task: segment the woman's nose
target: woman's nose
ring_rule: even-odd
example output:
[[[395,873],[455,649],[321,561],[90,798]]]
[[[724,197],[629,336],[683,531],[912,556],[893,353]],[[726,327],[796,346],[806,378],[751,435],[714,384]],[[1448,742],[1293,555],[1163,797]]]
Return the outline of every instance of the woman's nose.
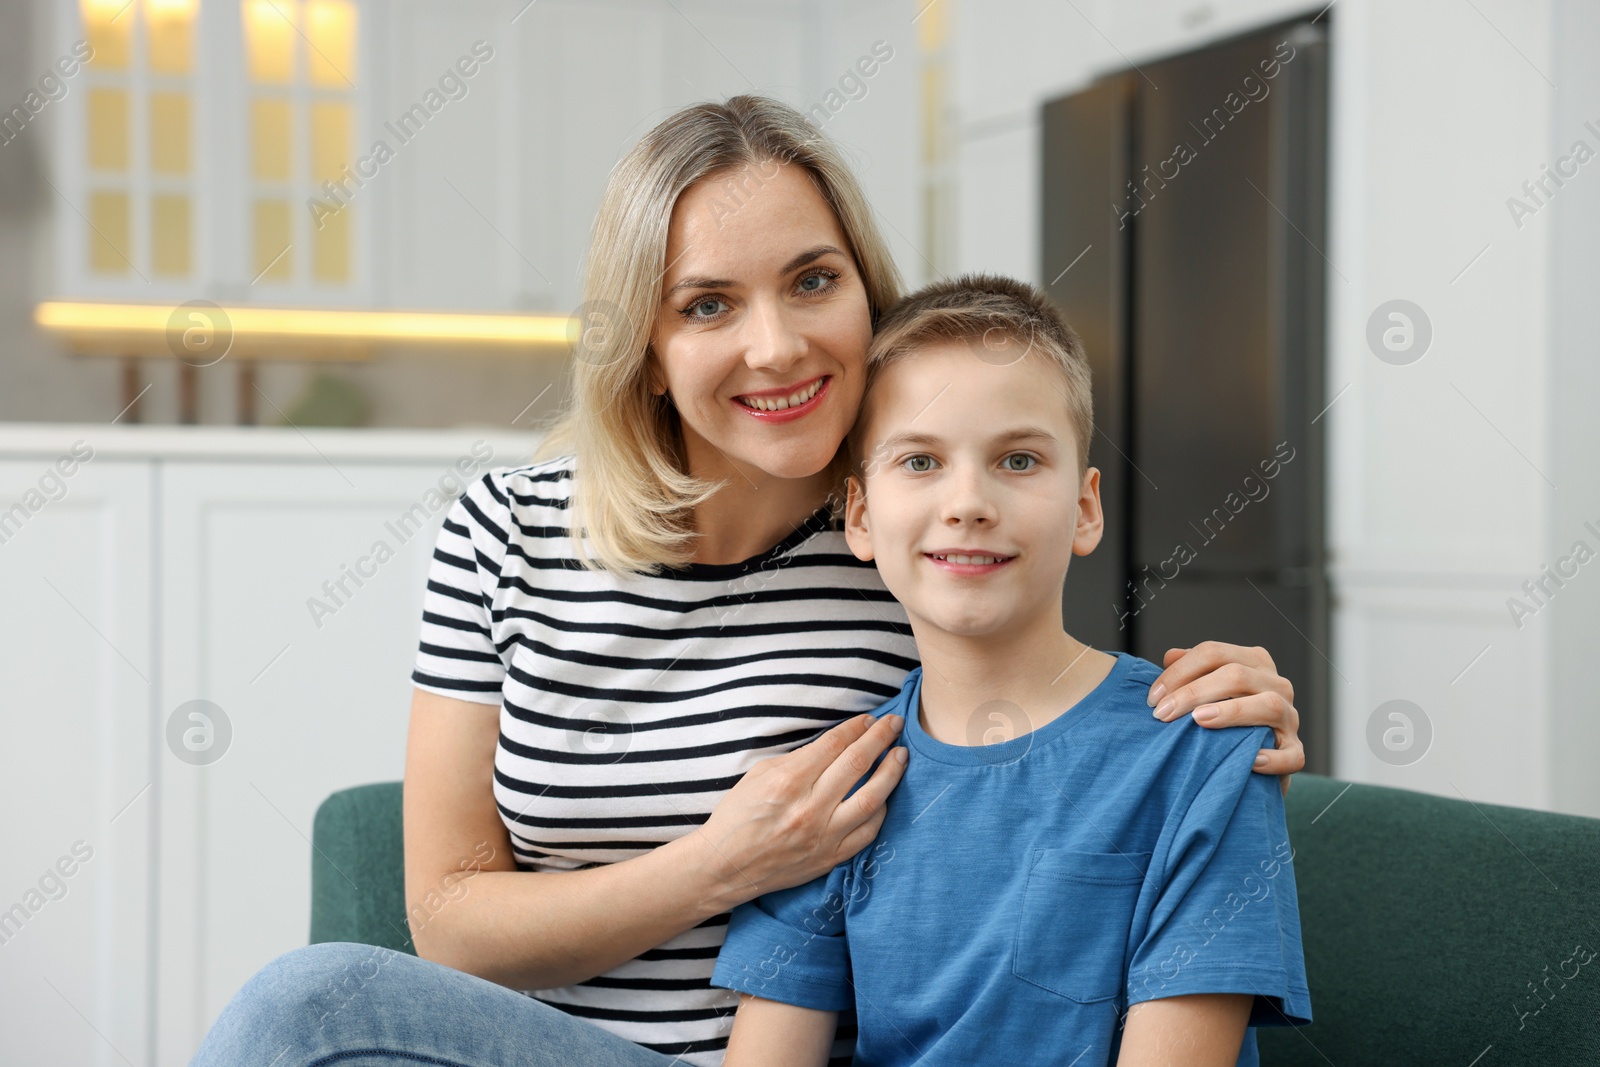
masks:
[[[777,305],[759,302],[752,307],[747,324],[747,341],[746,362],[749,367],[782,371],[793,365],[807,350],[804,336],[794,328],[786,309]]]

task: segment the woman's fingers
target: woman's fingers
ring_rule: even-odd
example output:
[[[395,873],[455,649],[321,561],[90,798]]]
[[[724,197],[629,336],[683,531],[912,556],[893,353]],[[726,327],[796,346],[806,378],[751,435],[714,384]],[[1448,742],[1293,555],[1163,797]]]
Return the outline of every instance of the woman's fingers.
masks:
[[[1291,775],[1304,769],[1305,762],[1303,747],[1296,741],[1292,746],[1282,749],[1262,749],[1258,752],[1253,770],[1258,773],[1280,776],[1280,781],[1283,793],[1287,795]]]
[[[1194,717],[1202,726],[1213,729],[1234,726],[1266,725],[1273,729],[1276,748],[1260,750],[1253,768],[1255,772],[1282,776],[1283,792],[1288,791],[1288,776],[1305,768],[1304,748],[1298,736],[1299,715],[1296,708],[1274,692],[1258,692],[1205,705],[1195,709]]]
[[[1168,697],[1174,697],[1183,706],[1180,691],[1202,678],[1228,667],[1249,668],[1277,677],[1275,663],[1265,649],[1258,646],[1242,646],[1207,640],[1189,649],[1169,649],[1164,656],[1164,669],[1152,685],[1146,703],[1153,707],[1161,707]],[[1183,712],[1191,709],[1195,703],[1183,707]],[[1226,693],[1221,695],[1242,695],[1235,693]]]
[[[887,812],[886,806],[881,806],[843,837],[836,858],[836,864],[848,860],[874,841],[879,832]]]
[[[1171,649],[1164,655],[1166,669],[1153,685],[1149,700],[1156,705],[1155,716],[1167,722],[1192,711],[1196,722],[1207,728],[1264,725],[1273,728],[1276,748],[1259,750],[1253,768],[1257,773],[1278,775],[1284,794],[1288,792],[1290,775],[1305,768],[1304,748],[1298,736],[1299,714],[1293,703],[1293,686],[1278,674],[1270,656],[1261,648],[1205,642],[1189,650]]]
[[[1251,725],[1277,725],[1277,716],[1287,717],[1287,710],[1293,706],[1293,686],[1271,666],[1261,667],[1235,662],[1223,662],[1193,680],[1161,693],[1155,706],[1155,716],[1167,722],[1207,704],[1213,704],[1232,698],[1256,695],[1270,695],[1276,701],[1263,709],[1276,717],[1260,720],[1242,720]],[[1162,684],[1159,679],[1152,688],[1152,693]],[[1176,664],[1168,671],[1178,669]]]
[[[865,713],[844,721],[829,729],[816,739],[787,754],[773,758],[787,763],[796,769],[808,782],[816,782],[830,766],[875,723],[873,717]]]
[[[1299,719],[1297,710],[1276,691],[1257,691],[1245,690],[1242,695],[1220,697],[1200,704],[1193,709],[1193,716],[1197,722],[1209,728],[1220,728],[1234,726],[1270,726],[1283,739],[1297,739]],[[1177,718],[1180,711],[1167,718]]]
[[[903,746],[896,746],[891,749],[868,779],[852,794],[838,804],[834,818],[835,828],[852,829],[885,811],[888,798],[902,778],[907,764],[898,756],[907,751]],[[845,855],[854,855],[854,849]]]
[[[903,723],[903,718],[897,715],[886,715],[873,719],[870,727],[862,732],[835,754],[831,762],[816,779],[815,795],[830,808],[839,804],[850,790],[872,767],[873,762],[893,743]]]
[[[781,766],[794,776],[795,781],[806,793],[818,788],[825,773],[879,722],[870,715],[857,715],[829,728],[815,741],[807,742],[791,752],[769,758],[763,762]]]

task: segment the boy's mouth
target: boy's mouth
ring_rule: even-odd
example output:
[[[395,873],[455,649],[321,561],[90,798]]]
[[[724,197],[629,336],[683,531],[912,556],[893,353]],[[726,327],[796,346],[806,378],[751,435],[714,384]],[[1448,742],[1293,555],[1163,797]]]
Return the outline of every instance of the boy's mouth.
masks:
[[[923,555],[941,569],[962,575],[971,575],[991,573],[1017,557],[990,553],[944,551],[925,553]]]

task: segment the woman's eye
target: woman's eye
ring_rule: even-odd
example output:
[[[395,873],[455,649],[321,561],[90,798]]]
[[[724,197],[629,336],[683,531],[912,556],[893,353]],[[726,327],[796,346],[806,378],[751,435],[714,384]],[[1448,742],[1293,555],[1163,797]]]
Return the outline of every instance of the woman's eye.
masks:
[[[932,469],[933,461],[931,457],[926,455],[914,455],[907,458],[904,463],[911,472],[924,473]]]
[[[683,312],[686,317],[693,318],[707,318],[714,317],[725,304],[719,298],[707,298],[692,305]]]
[[[1034,456],[1023,453],[1015,453],[1006,457],[1005,462],[1009,470],[1016,471],[1022,471],[1030,469],[1037,462]]]
[[[799,283],[799,288],[802,293],[813,294],[827,290],[836,276],[826,271],[817,271],[802,278]]]

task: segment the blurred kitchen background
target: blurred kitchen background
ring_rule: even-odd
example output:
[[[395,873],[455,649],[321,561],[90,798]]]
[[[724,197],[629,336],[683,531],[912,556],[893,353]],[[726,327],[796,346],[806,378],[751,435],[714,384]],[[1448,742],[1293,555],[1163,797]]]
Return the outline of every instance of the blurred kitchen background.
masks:
[[[1208,638],[1265,646],[1295,686],[1311,771],[1473,800],[1600,816],[1600,706],[1590,674],[1600,637],[1600,370],[1594,297],[1600,282],[1600,6],[1578,0],[1341,0],[1328,6],[1260,0],[390,0],[11,0],[0,6],[0,576],[5,844],[0,883],[0,1062],[182,1064],[235,990],[267,960],[306,941],[312,815],[333,790],[400,778],[421,598],[435,531],[466,478],[526,458],[567,392],[570,326],[592,217],[610,167],[641,133],[683,104],[757,90],[795,105],[847,150],[909,284],[976,269],[1011,273],[1050,288],[1084,336],[1096,368],[1097,437],[1111,536],[1067,578],[1067,626],[1086,641],[1151,657]]]

